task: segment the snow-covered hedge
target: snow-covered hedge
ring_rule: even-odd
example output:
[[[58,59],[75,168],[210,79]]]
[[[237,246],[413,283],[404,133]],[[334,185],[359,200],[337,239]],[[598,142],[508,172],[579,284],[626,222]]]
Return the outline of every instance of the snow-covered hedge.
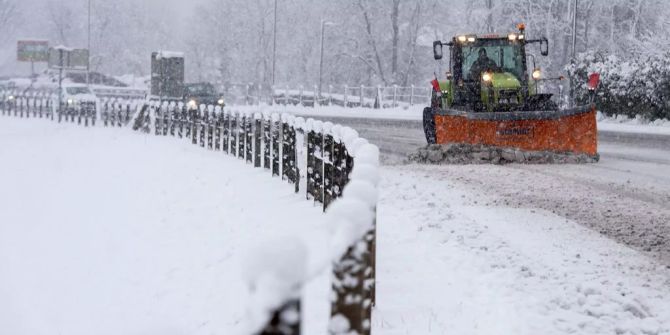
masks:
[[[625,115],[631,118],[643,118],[652,121],[658,119],[670,119],[670,54],[660,57],[648,57],[623,60],[615,55],[607,55],[592,52],[580,54],[576,62],[565,69],[575,80],[575,95],[579,103],[587,103],[589,98],[586,86],[588,74],[596,72],[601,74],[601,85],[597,94],[596,103],[599,109],[607,116]]]

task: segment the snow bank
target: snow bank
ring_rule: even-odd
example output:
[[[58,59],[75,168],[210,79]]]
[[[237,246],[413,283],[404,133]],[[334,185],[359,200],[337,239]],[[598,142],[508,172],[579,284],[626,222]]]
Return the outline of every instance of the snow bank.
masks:
[[[272,300],[283,299],[290,290],[284,284],[303,280],[309,257],[322,255],[317,246],[323,245],[323,211],[294,193],[283,181],[244,163],[173,138],[134,133],[127,129],[89,128],[37,119],[4,118],[0,124],[0,186],[0,333],[16,335],[87,334],[249,334],[247,302],[259,303],[257,318]],[[327,327],[328,295],[320,293],[320,287],[329,288],[326,275],[313,278],[305,288],[304,333],[316,334]],[[262,249],[256,249],[258,241],[265,241]],[[247,291],[250,283],[255,287],[253,292]]]

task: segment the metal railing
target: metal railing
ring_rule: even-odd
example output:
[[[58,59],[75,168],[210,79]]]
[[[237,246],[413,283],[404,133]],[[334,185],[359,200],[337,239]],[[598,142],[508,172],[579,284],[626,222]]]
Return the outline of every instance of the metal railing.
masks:
[[[428,85],[420,87],[412,86],[405,87],[397,86],[353,86],[343,85],[339,86],[331,85],[324,86],[320,94],[316,85],[310,86],[298,85],[300,86],[279,85],[275,87],[250,84],[237,84],[235,85],[227,85],[223,93],[226,104],[230,106],[241,105],[257,105],[261,104],[280,105],[289,105],[309,107],[330,106],[374,108],[393,108],[417,105],[430,105],[431,89]]]

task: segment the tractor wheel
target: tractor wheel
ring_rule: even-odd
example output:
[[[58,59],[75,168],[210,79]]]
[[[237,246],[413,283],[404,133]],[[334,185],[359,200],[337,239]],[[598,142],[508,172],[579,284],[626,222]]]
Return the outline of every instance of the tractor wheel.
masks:
[[[423,111],[423,127],[426,138],[427,144],[436,144],[436,134],[434,114],[432,107],[426,107]]]

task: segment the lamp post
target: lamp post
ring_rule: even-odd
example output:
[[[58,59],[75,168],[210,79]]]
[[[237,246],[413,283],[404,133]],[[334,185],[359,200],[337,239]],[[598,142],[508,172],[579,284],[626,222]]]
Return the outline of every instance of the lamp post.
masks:
[[[322,88],[322,77],[323,69],[324,47],[325,27],[334,25],[334,23],[329,21],[321,20],[321,38],[320,55],[319,72],[319,76],[318,95],[321,96]]]

